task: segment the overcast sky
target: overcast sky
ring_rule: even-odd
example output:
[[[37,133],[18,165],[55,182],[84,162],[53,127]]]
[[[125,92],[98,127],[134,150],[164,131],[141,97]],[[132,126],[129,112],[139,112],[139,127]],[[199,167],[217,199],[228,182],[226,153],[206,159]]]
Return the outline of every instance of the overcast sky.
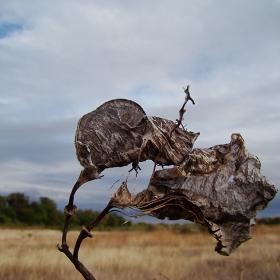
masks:
[[[66,204],[72,187],[82,169],[75,156],[74,139],[77,122],[81,116],[93,110],[104,102],[116,98],[126,98],[138,102],[148,114],[175,120],[185,96],[182,88],[188,85],[196,104],[187,104],[184,122],[189,130],[201,133],[194,147],[205,148],[230,142],[231,133],[238,132],[242,134],[249,152],[258,156],[262,163],[262,173],[279,188],[280,182],[280,94],[280,0],[242,0],[231,1],[185,0],[97,1],[51,0],[45,1],[0,1],[0,127],[1,131],[0,146],[0,196],[22,191],[34,201],[44,195],[54,200],[61,210]],[[78,191],[75,202],[79,208],[100,210],[106,206],[111,194],[117,190],[120,182],[110,189],[116,180],[130,169],[128,167],[104,172],[104,178],[86,184]],[[152,163],[144,163],[137,182],[137,192],[146,187],[151,171]],[[260,213],[260,217],[280,215],[280,194]],[[133,176],[129,182],[132,189],[135,182]]]

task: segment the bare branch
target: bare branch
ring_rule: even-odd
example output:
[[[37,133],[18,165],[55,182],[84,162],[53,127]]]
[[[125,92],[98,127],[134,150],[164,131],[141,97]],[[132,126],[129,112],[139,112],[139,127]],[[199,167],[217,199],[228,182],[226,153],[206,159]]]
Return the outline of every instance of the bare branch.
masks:
[[[59,247],[61,246],[57,245],[59,251],[64,253],[68,258],[75,266],[76,268],[86,280],[96,280],[93,276],[82,263],[78,261],[79,262],[74,263],[73,256],[68,247],[69,246],[65,246]]]
[[[113,208],[112,203],[109,203],[105,209],[98,215],[98,217],[87,226],[82,228],[82,230],[76,242],[73,255],[73,262],[75,265],[75,266],[79,263],[78,254],[82,241],[87,237],[93,238],[90,232],[92,229],[94,227],[99,224],[99,223],[110,211]]]
[[[185,106],[189,100],[192,101],[193,105],[195,104],[195,103],[191,96],[190,97],[189,86],[188,84],[187,89],[183,88],[185,93],[186,93],[185,101],[184,102],[180,110],[179,111],[179,119],[176,119],[177,124],[176,125],[172,130],[170,133],[170,137],[172,133],[172,132],[182,124],[184,113],[186,112],[185,107]]]

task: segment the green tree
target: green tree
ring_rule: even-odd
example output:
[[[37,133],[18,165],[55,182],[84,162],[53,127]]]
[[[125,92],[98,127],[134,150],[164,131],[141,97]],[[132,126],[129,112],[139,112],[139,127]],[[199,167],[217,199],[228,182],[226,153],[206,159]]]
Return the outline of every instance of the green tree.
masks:
[[[10,213],[12,221],[15,223],[28,223],[29,215],[30,214],[29,199],[28,197],[21,193],[12,193],[6,197],[6,201],[10,209]]]
[[[39,212],[38,210],[39,214],[40,223],[44,224],[42,225],[50,226],[59,225],[63,223],[63,214],[57,210],[57,207],[55,202],[47,197],[40,197]]]
[[[8,222],[9,218],[7,215],[8,210],[8,206],[7,208],[5,197],[1,196],[0,197],[0,224],[6,224]]]

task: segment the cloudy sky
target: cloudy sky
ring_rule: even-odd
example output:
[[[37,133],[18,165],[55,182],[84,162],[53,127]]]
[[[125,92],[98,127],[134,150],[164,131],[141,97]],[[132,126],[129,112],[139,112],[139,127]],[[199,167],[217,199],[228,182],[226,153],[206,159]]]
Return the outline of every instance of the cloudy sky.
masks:
[[[76,159],[74,144],[74,138],[77,122],[82,115],[93,110],[104,102],[116,98],[127,98],[138,102],[148,114],[176,120],[185,95],[182,88],[189,85],[196,105],[188,104],[184,122],[189,130],[201,133],[194,147],[206,148],[218,144],[228,143],[233,132],[240,132],[245,139],[247,150],[259,157],[262,163],[262,173],[279,188],[280,182],[280,126],[280,32],[280,0],[223,1],[219,0],[179,0],[97,1],[51,0],[47,1],[11,0],[0,2],[0,130],[0,196],[15,192],[23,192],[35,201],[41,196],[47,196],[54,200],[61,210],[66,204],[70,191],[82,168]],[[78,191],[75,203],[81,208],[102,209],[107,203],[111,194],[115,192],[120,183],[112,186],[129,168],[106,170],[104,179],[87,183]],[[141,164],[142,170],[137,181],[132,177],[130,181],[131,188],[136,183],[138,192],[146,187],[151,171],[152,163]],[[278,195],[266,210],[261,212],[260,216],[280,216],[280,195]]]

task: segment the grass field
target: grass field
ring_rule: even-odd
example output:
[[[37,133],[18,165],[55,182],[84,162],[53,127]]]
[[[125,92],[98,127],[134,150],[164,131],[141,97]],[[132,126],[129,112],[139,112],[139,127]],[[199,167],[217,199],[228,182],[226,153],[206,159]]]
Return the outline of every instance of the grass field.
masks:
[[[190,233],[186,234],[178,233],[169,230],[140,232],[135,231],[125,232],[120,231],[106,232],[93,232],[93,238],[84,240],[80,253],[80,259],[98,280],[127,280],[131,279],[138,280],[153,280],[222,279],[241,279],[245,280],[258,279],[280,279],[280,226],[269,227],[259,226],[253,230],[253,239],[243,244],[229,257],[220,256],[214,250],[216,241],[209,233]],[[65,255],[57,250],[56,244],[61,242],[61,232],[52,230],[20,229],[0,229],[0,279],[10,280],[15,279],[19,280],[28,279],[45,280],[70,279],[83,279]],[[70,250],[73,248],[78,232],[70,231],[69,240]]]

